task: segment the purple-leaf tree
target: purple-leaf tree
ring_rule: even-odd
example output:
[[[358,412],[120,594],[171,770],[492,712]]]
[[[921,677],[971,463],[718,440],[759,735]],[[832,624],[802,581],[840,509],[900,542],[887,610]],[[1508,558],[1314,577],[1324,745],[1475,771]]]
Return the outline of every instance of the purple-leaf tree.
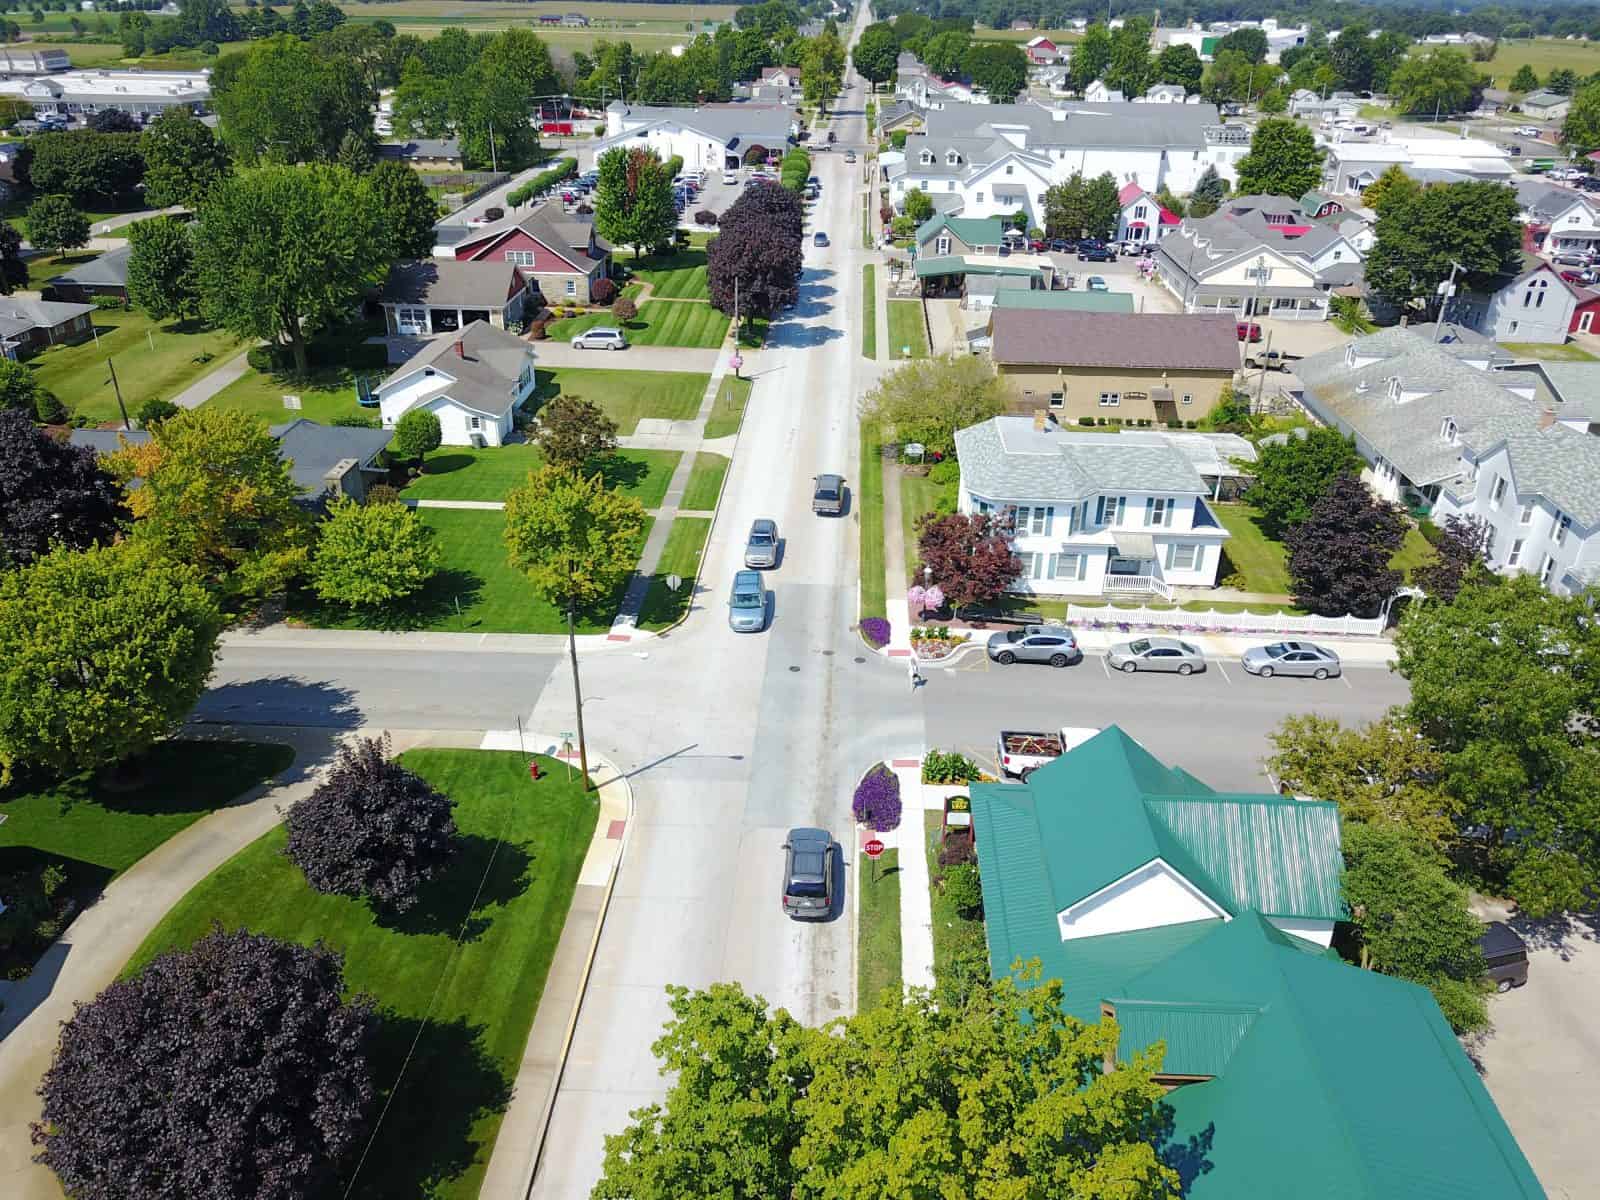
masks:
[[[417,775],[388,758],[388,736],[363,740],[342,747],[328,777],[313,793],[288,811],[286,855],[301,869],[311,887],[320,892],[370,898],[379,907],[398,913],[414,906],[420,886],[441,869],[456,851],[451,801]]]
[[[879,763],[869,770],[857,786],[852,800],[852,812],[857,823],[866,825],[876,832],[887,832],[898,828],[903,812],[898,778],[885,764]]]
[[[108,542],[129,518],[120,485],[99,466],[95,450],[58,443],[34,425],[28,412],[0,410],[0,561],[23,566],[44,555],[56,541],[74,550]]]
[[[345,1001],[341,956],[323,946],[307,947],[244,931],[214,929],[187,950],[164,953],[132,978],[117,981],[64,1022],[55,1056],[41,1083],[42,1120],[31,1127],[39,1161],[54,1171],[67,1194],[86,1200],[163,1196],[247,1200],[289,1200],[336,1191],[339,1171],[367,1129],[375,1093],[364,1050],[376,1020],[365,996]]]
[[[995,599],[1004,594],[1022,573],[1021,562],[1012,549],[1010,524],[987,515],[954,513],[945,516],[925,515],[919,524],[918,545],[921,559],[942,582],[941,595],[959,607]]]

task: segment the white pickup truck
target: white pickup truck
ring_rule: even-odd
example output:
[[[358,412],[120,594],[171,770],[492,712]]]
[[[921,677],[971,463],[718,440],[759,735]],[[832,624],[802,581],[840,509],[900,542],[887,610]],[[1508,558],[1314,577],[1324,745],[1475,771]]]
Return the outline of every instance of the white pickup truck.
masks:
[[[1036,770],[1100,732],[1099,728],[1079,727],[1063,727],[1057,732],[1001,730],[998,740],[998,763],[1001,774],[1005,777],[1025,780]]]

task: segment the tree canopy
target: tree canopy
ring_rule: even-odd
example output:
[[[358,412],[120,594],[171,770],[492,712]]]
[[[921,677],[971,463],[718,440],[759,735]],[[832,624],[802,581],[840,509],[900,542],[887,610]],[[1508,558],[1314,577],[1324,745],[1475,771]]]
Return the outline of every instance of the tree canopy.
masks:
[[[68,196],[59,194],[41,195],[29,205],[23,220],[29,240],[36,248],[59,255],[66,250],[85,246],[89,239],[89,223],[84,214],[76,209]]]
[[[1088,179],[1075,171],[1068,179],[1047,189],[1044,195],[1044,220],[1047,231],[1053,236],[1076,238],[1087,236],[1105,238],[1114,234],[1121,210],[1115,179],[1108,173]]]
[[[240,162],[251,166],[259,162],[292,163],[334,159],[345,132],[369,130],[376,93],[356,60],[321,55],[294,36],[281,35],[252,43],[247,50],[222,56],[215,66],[210,84],[222,138]]]
[[[369,190],[380,220],[380,232],[384,245],[384,256],[389,262],[430,257],[435,239],[434,227],[442,208],[432,196],[416,171],[400,161],[385,160],[375,164],[365,173],[363,182]]]
[[[1402,574],[1388,565],[1404,539],[1406,523],[1398,507],[1376,496],[1357,475],[1345,473],[1332,478],[1323,494],[1315,499],[1305,520],[1287,531],[1288,569],[1297,605],[1324,616],[1376,616],[1402,582]]]
[[[198,205],[230,169],[226,147],[217,140],[211,129],[185,107],[176,106],[168,109],[145,129],[139,141],[139,149],[145,163],[145,199],[153,207],[176,205]]]
[[[1413,195],[1384,196],[1384,206],[1375,225],[1375,240],[1364,267],[1368,286],[1395,305],[1430,305],[1437,300],[1439,285],[1448,280],[1456,263],[1464,270],[1455,276],[1458,289],[1486,289],[1495,278],[1516,268],[1521,245],[1520,204],[1512,187],[1485,180],[1426,187]]]
[[[546,462],[578,472],[603,456],[611,454],[617,447],[617,424],[597,406],[577,396],[563,393],[544,404],[539,410],[536,440]]]
[[[129,231],[130,253],[127,266],[128,299],[158,321],[172,317],[190,318],[198,315],[200,303],[195,267],[193,230],[189,223],[180,219],[161,217],[138,222]]]
[[[424,588],[440,568],[441,554],[432,529],[422,521],[416,510],[397,503],[364,505],[346,497],[330,502],[327,517],[320,526],[310,565],[310,578],[316,594],[323,599],[354,606],[377,606],[404,600]]]
[[[878,22],[865,28],[851,52],[851,60],[857,72],[875,86],[879,85],[893,78],[896,70],[899,46],[892,27],[887,22]]]
[[[603,153],[598,160],[598,180],[595,192],[595,229],[603,237],[616,244],[633,246],[636,256],[648,248],[669,242],[677,222],[672,196],[671,178],[657,154],[643,147],[617,147]]]
[[[1473,108],[1486,83],[1466,55],[1452,48],[1438,47],[1425,54],[1403,58],[1392,69],[1389,79],[1389,91],[1397,108],[1404,112],[1449,115]]]
[[[733,312],[737,280],[740,315],[772,316],[797,300],[799,281],[803,265],[802,232],[805,211],[797,194],[777,184],[758,183],[748,186],[722,216],[717,235],[707,246],[708,284],[711,302],[720,312]]]
[[[1244,497],[1258,511],[1266,536],[1276,538],[1308,518],[1316,501],[1327,492],[1337,477],[1358,474],[1363,463],[1351,439],[1328,426],[1308,430],[1305,437],[1290,436],[1282,442],[1261,445],[1254,480]]]
[[[1571,153],[1581,155],[1600,149],[1600,80],[1587,83],[1576,91],[1572,99],[1567,116],[1563,120],[1560,136],[1562,143]]]
[[[86,129],[69,132],[48,132],[35,135],[27,146],[29,179],[36,192],[64,194],[82,207],[94,202],[114,202],[133,194],[144,177],[145,164],[140,152],[140,134],[106,133]]]
[[[527,482],[509,492],[505,500],[505,536],[511,565],[526,575],[536,592],[557,608],[566,612],[592,611],[611,601],[631,575],[643,540],[646,521],[642,504],[618,490],[607,488],[599,473],[588,476],[549,464],[530,475]]]
[[[1286,118],[1269,118],[1260,122],[1252,136],[1250,150],[1237,164],[1237,191],[1241,194],[1261,194],[1297,198],[1318,185],[1321,179],[1321,165],[1325,151],[1317,146],[1313,132],[1303,124]]]
[[[978,424],[1007,410],[1009,388],[988,362],[969,354],[951,355],[906,361],[884,375],[862,400],[863,416],[894,432],[896,441],[921,443],[931,452],[953,457],[955,430]]]
[[[998,599],[1022,576],[1022,564],[1011,544],[1011,522],[984,514],[931,514],[923,514],[918,523],[918,551],[923,564],[932,570],[932,580],[957,609]]]
[[[1012,42],[978,41],[972,43],[964,58],[963,65],[974,86],[985,91],[994,103],[1010,103],[1026,87],[1028,66],[1027,58],[1020,45]]]
[[[78,550],[109,541],[128,517],[120,486],[101,468],[95,451],[58,442],[33,424],[31,411],[0,410],[0,568],[28,565],[45,554],[54,543]]]

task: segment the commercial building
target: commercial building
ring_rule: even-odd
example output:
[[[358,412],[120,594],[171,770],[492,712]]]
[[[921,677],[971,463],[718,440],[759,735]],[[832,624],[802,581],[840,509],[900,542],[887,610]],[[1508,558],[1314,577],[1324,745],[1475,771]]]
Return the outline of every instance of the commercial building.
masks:
[[[32,104],[35,112],[88,116],[100,111],[119,110],[137,116],[153,117],[173,107],[186,107],[198,113],[205,111],[210,102],[210,70],[194,72],[95,69],[67,71],[38,77],[0,78],[0,96]]]
[[[1514,171],[1504,146],[1483,139],[1385,131],[1378,139],[1339,138],[1327,144],[1323,169],[1324,190],[1334,195],[1357,195],[1389,168],[1397,165],[1420,182],[1431,183],[1471,180],[1510,183]]]
[[[655,151],[663,161],[678,156],[687,168],[719,171],[751,163],[763,163],[776,154],[781,156],[792,143],[798,130],[792,110],[786,105],[764,105],[755,103],[717,104],[689,107],[644,106],[614,101],[605,110],[606,136],[589,148],[589,162],[617,146],[643,146]]]

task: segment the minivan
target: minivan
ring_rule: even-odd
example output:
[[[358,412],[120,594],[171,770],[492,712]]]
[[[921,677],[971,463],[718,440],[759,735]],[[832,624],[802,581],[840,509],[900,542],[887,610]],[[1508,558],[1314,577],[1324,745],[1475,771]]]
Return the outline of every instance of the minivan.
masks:
[[[1502,993],[1526,984],[1529,970],[1526,944],[1516,932],[1503,922],[1488,922],[1478,941],[1484,957],[1488,978],[1494,982],[1497,991]]]
[[[629,343],[620,329],[596,326],[589,329],[571,338],[571,347],[578,349],[601,349],[613,351],[625,349]]]

